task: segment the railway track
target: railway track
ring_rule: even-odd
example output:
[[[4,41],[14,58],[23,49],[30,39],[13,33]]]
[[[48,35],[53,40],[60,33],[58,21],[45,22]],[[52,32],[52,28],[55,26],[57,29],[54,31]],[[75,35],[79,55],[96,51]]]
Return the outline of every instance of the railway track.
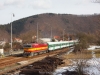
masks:
[[[23,67],[28,65],[34,62],[42,59],[49,56],[54,56],[63,55],[63,54],[68,52],[68,48],[64,48],[64,49],[53,51],[52,52],[39,55],[38,55],[31,57],[27,58],[23,57],[16,57],[12,56],[1,59],[0,60],[0,75],[7,75],[7,73],[10,73],[20,69]],[[19,65],[17,63],[21,61],[27,61],[27,63]]]

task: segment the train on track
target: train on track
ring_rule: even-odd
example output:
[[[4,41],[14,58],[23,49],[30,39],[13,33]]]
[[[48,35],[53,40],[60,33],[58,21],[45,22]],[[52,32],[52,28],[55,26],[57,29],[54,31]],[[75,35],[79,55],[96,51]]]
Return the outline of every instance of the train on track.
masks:
[[[54,42],[40,43],[36,43],[24,44],[23,47],[24,51],[24,55],[30,56],[34,56],[34,54],[38,54],[44,52],[44,53],[52,51],[59,49],[66,48],[64,47],[69,47],[74,45],[79,41],[75,40],[70,40],[72,41],[64,41]]]

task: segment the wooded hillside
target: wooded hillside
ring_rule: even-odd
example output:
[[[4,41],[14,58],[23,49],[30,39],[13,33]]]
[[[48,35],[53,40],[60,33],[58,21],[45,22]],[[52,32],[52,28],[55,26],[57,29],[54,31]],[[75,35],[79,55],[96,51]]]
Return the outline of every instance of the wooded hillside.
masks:
[[[100,15],[79,15],[63,14],[57,14],[49,13],[45,13],[43,14],[35,15],[24,18],[17,20],[12,23],[13,27],[13,37],[31,36],[29,37],[31,37],[36,35],[37,29],[37,23],[38,25],[39,37],[50,37],[51,33],[51,28],[52,30],[53,36],[58,35],[58,36],[62,36],[64,30],[66,34],[67,33],[72,34],[79,32],[94,33],[96,33],[100,28]],[[0,39],[9,39],[10,41],[9,37],[10,39],[11,24],[8,24],[4,25],[0,25],[0,37],[1,35]]]

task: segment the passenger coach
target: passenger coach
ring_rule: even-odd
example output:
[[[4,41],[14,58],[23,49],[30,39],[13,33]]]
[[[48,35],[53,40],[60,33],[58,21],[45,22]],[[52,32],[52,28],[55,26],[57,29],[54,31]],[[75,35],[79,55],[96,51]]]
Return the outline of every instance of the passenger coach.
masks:
[[[59,49],[61,49],[67,47],[72,46],[76,43],[78,42],[75,40],[71,40],[73,41],[65,41],[53,42],[41,43],[37,43],[25,44],[23,45],[24,51],[24,55],[31,55],[32,57],[35,53],[39,53],[38,54],[42,52],[46,52],[44,53],[52,51]]]

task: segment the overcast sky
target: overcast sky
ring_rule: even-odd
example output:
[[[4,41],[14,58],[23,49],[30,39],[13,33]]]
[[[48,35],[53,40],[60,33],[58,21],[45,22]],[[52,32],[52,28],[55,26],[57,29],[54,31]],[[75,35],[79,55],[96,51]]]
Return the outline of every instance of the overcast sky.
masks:
[[[100,14],[100,0],[0,0],[0,24],[7,24],[11,22],[11,16],[12,18],[12,21],[20,19],[26,17],[31,16],[36,14],[47,13],[68,14],[73,14],[82,15],[86,14],[85,15],[89,14],[90,15],[95,13]],[[12,13],[16,14],[15,15],[15,17],[13,17],[12,16]],[[99,2],[94,2],[97,1]]]

